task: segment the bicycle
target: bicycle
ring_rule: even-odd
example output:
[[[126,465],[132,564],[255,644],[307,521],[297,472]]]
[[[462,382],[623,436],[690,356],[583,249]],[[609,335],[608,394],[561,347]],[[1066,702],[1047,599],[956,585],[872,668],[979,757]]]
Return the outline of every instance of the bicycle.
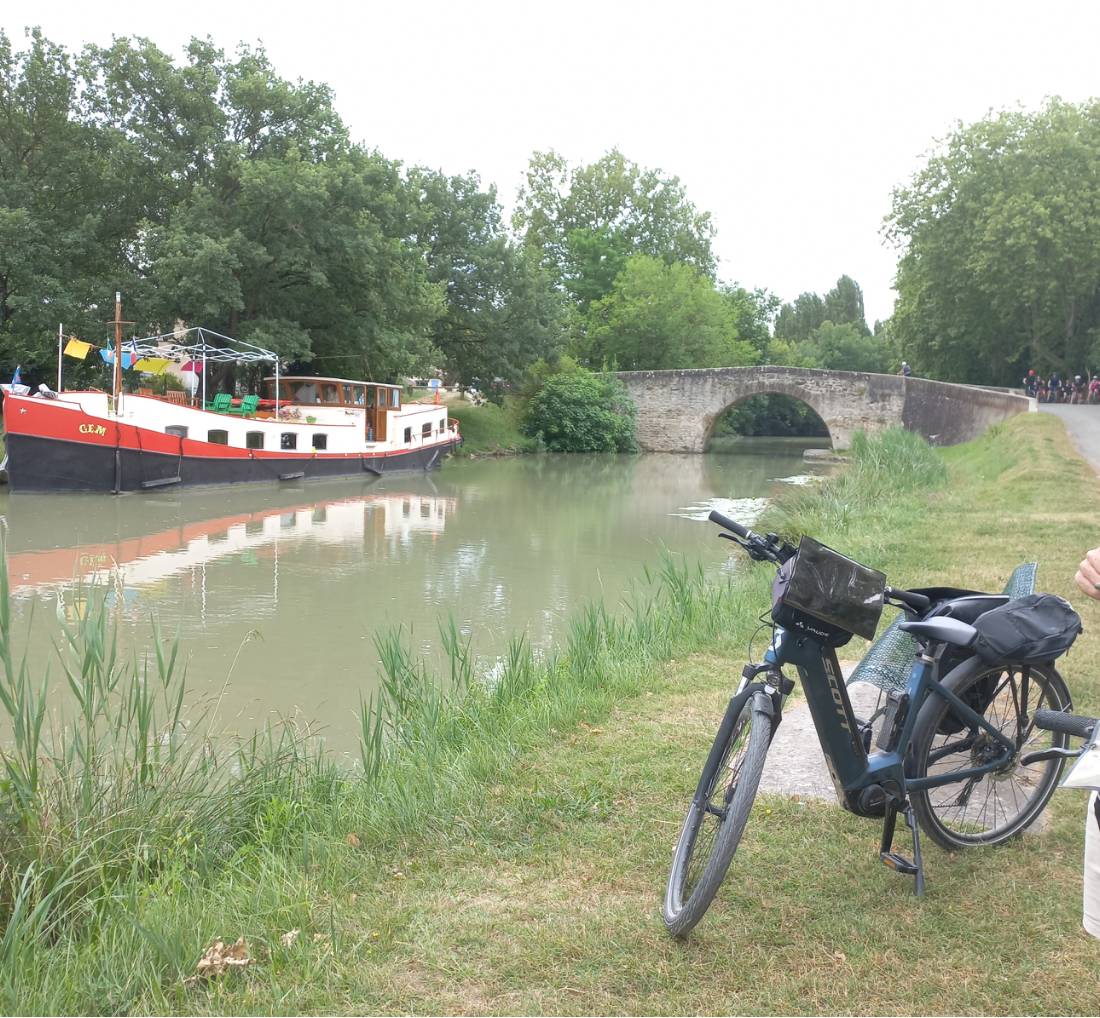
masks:
[[[677,841],[663,905],[663,919],[671,935],[683,937],[701,920],[723,881],[745,830],[769,746],[795,682],[782,673],[786,664],[795,667],[841,806],[859,816],[884,819],[878,857],[891,869],[914,877],[915,894],[923,896],[925,883],[919,831],[947,850],[1002,843],[1019,834],[1039,816],[1057,786],[1064,757],[1041,754],[1066,747],[1066,735],[1035,728],[1035,710],[1067,711],[1072,707],[1069,691],[1050,659],[1036,662],[987,660],[972,650],[982,636],[982,621],[1024,602],[1006,596],[946,588],[907,590],[886,585],[884,576],[804,536],[797,549],[774,534],[758,535],[716,511],[709,516],[755,561],[769,562],[780,570],[773,593],[772,640],[762,662],[746,664],[709,753]],[[867,722],[856,719],[835,651],[855,635],[871,638],[886,604],[902,610],[908,619],[899,626],[916,639],[919,649],[904,692],[888,694],[886,706]],[[912,832],[911,859],[892,850],[898,815]],[[793,592],[800,565],[810,582]],[[1054,598],[1078,621],[1069,604]],[[878,721],[876,749],[870,747]]]

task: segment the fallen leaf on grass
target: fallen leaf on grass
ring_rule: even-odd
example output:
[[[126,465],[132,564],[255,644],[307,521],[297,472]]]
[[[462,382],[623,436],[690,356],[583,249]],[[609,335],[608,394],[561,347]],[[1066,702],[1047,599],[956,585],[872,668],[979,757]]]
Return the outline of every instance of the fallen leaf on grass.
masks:
[[[331,939],[329,934],[317,932],[313,934],[313,941],[316,943],[328,943]]]
[[[219,939],[209,946],[197,963],[195,974],[183,981],[189,986],[221,975],[231,969],[242,969],[252,964],[247,941],[241,936],[234,944],[227,946],[223,940]]]
[[[299,937],[300,931],[297,927],[285,933],[280,936],[280,941],[283,946],[288,948],[293,946]]]
[[[356,833],[352,832],[347,834],[346,839],[346,843],[351,847],[356,848],[360,847],[361,843],[360,839]]]

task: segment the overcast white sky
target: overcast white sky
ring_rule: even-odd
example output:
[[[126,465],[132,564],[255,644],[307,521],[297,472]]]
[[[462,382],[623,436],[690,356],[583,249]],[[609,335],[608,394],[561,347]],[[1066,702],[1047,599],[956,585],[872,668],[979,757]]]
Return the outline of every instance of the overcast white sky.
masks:
[[[49,37],[72,48],[118,35],[144,35],[174,53],[193,35],[209,36],[231,49],[239,40],[262,41],[281,75],[327,81],[335,90],[337,106],[355,136],[392,158],[455,172],[474,170],[496,186],[509,209],[532,150],[554,148],[574,163],[592,161],[615,145],[636,162],[680,176],[692,201],[715,215],[721,278],[767,287],[788,301],[804,290],[825,291],[844,272],[864,288],[869,323],[890,313],[895,255],[879,234],[893,187],[910,177],[933,142],[956,124],[1011,105],[1037,106],[1047,94],[1077,101],[1100,94],[1100,3],[832,2],[679,3],[521,2],[312,3],[115,0],[109,4],[39,1],[0,9],[0,24],[19,46],[25,25],[40,24]]]

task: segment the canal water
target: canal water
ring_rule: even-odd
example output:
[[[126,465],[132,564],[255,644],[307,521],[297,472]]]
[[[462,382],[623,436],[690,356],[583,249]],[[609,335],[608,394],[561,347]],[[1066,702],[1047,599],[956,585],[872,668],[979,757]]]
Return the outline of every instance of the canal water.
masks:
[[[359,701],[378,685],[377,633],[401,625],[418,652],[438,661],[440,624],[452,616],[488,672],[514,635],[523,631],[536,649],[553,646],[570,614],[588,599],[602,598],[612,606],[665,548],[718,570],[730,552],[704,520],[711,507],[748,520],[778,483],[796,483],[809,472],[800,455],[806,440],[756,439],[744,443],[745,452],[718,455],[550,456],[448,461],[438,472],[270,488],[223,488],[120,496],[12,495],[0,487],[0,525],[5,531],[15,631],[34,668],[60,677],[55,655],[61,620],[79,618],[89,581],[95,580],[117,620],[122,645],[142,656],[152,645],[151,616],[156,615],[165,633],[179,633],[192,698],[217,697],[219,724],[244,734],[280,716],[309,721],[337,751],[355,751]]]

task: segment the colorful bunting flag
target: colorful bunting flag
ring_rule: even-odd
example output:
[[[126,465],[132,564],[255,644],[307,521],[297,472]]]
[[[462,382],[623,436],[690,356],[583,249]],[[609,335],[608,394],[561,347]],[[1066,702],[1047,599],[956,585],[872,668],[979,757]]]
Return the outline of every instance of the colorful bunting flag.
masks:
[[[84,360],[93,348],[91,344],[73,337],[69,341],[64,349],[64,354],[79,359]]]
[[[134,368],[143,373],[159,375],[164,373],[170,361],[165,358],[142,358],[135,362]]]

